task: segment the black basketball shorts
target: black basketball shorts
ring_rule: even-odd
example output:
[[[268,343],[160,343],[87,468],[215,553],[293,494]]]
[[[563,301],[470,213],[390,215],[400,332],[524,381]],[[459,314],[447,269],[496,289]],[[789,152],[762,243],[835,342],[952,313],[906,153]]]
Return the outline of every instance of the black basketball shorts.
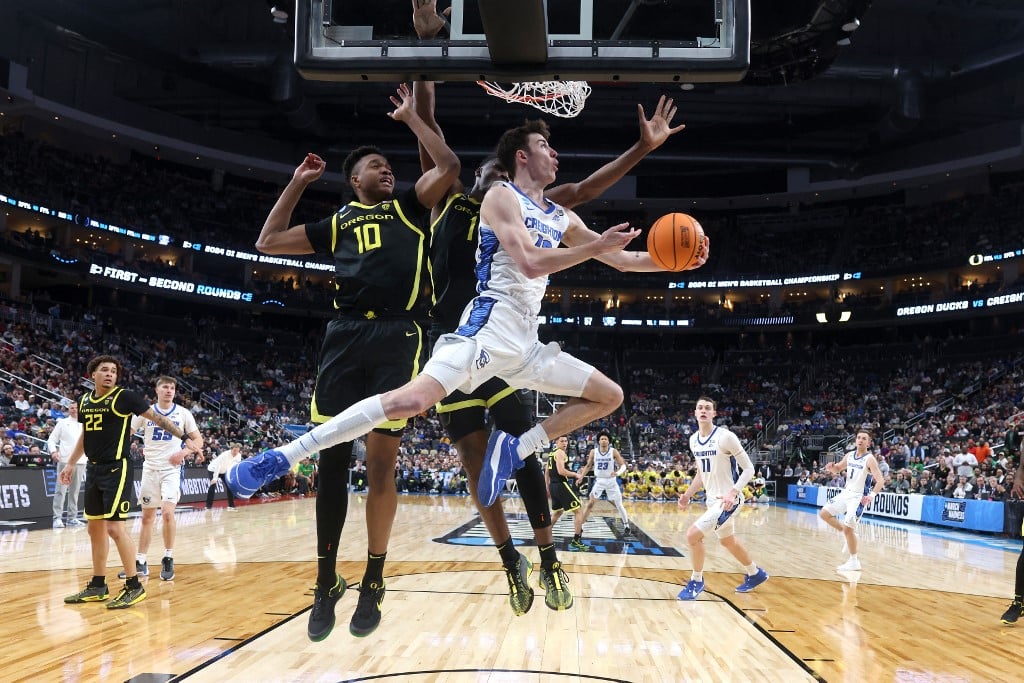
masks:
[[[311,405],[311,420],[316,423],[322,423],[362,399],[397,388],[407,383],[419,373],[425,359],[425,335],[419,324],[410,319],[392,319],[370,320],[346,318],[336,318],[329,323],[321,348],[317,380]],[[398,433],[405,425],[405,420],[387,421],[375,430],[387,433]]]
[[[565,482],[550,482],[551,509],[553,513],[559,510],[570,511],[577,511],[581,506],[581,500],[579,494],[572,484]]]
[[[84,507],[86,519],[101,519],[113,521],[124,520],[130,510],[133,481],[133,468],[127,459],[112,462],[88,463],[86,469],[86,485],[84,499]]]

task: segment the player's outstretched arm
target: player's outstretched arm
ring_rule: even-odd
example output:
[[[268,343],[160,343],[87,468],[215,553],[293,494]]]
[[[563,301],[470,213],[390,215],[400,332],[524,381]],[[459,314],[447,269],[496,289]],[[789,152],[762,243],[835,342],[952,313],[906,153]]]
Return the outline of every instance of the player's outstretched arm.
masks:
[[[387,115],[393,119],[404,122],[416,136],[420,144],[434,163],[434,167],[424,173],[416,183],[415,188],[418,200],[424,207],[433,207],[440,203],[458,177],[461,166],[458,158],[445,142],[437,130],[432,129],[417,113],[413,94],[406,84],[401,84],[396,92],[397,96],[389,97],[397,109]]]
[[[265,254],[286,254],[293,255],[313,253],[313,248],[308,239],[304,224],[289,228],[293,211],[307,186],[321,177],[326,169],[326,163],[317,154],[309,153],[293,173],[293,177],[278,199],[267,218],[255,245],[258,251]]]
[[[648,119],[641,103],[637,105],[640,133],[639,141],[614,160],[606,164],[579,183],[568,183],[554,187],[545,193],[548,198],[566,208],[572,208],[597,198],[618,181],[648,154],[659,147],[672,135],[684,129],[684,124],[672,127],[671,123],[677,111],[673,99],[661,96],[653,114]]]
[[[619,250],[606,252],[594,257],[598,261],[624,272],[662,272],[663,268],[654,263],[647,251],[629,251]],[[563,236],[563,243],[569,246],[581,246],[594,241],[602,239],[602,235],[590,229],[574,212],[570,212],[571,220],[570,227]],[[705,236],[701,249],[693,263],[685,270],[693,270],[702,266],[707,260],[709,254],[710,244],[709,238]],[[624,228],[628,224],[623,224],[609,229]],[[632,230],[639,235],[639,230]]]
[[[428,81],[418,81],[413,84],[414,104],[417,113],[431,129],[435,131],[444,141],[444,134],[434,115],[435,109],[435,96],[436,88],[435,83]],[[422,173],[426,173],[433,169],[436,165],[428,152],[421,142],[417,142]],[[455,180],[445,195],[452,195],[464,192],[465,188],[457,176]],[[435,221],[443,206],[440,202],[432,208],[431,222]]]
[[[573,223],[582,224],[578,217],[570,211],[570,226],[562,237],[562,241],[569,247],[556,249],[535,245],[531,240],[527,231],[523,229],[523,220],[518,201],[509,187],[498,186],[493,188],[485,195],[481,208],[481,223],[493,230],[501,245],[527,278],[538,278],[563,270],[606,253],[620,251],[639,234],[639,230],[628,230],[628,225],[623,224],[610,228],[595,239],[589,239],[577,244],[566,243],[566,238],[573,230]]]
[[[436,0],[412,0],[413,11],[412,15],[414,27],[420,39],[433,39],[447,24],[445,16],[450,16],[452,8],[448,7],[439,15],[436,9]]]

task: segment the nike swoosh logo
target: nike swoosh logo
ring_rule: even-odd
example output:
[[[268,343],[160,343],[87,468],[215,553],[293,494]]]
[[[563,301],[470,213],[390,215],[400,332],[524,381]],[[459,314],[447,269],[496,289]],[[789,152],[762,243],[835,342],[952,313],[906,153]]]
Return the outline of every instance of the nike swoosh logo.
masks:
[[[415,336],[418,334],[415,332],[405,332],[406,336],[411,337],[411,336]]]

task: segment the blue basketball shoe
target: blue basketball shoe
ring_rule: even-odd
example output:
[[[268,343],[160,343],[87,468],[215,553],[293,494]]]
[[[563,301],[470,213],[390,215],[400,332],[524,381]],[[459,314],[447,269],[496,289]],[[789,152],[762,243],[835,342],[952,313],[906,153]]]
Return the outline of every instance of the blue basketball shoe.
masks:
[[[699,594],[704,591],[705,584],[704,580],[696,581],[698,580],[691,579],[686,585],[684,589],[678,594],[677,598],[680,600],[689,601],[696,600]]]
[[[225,476],[226,484],[238,498],[248,499],[264,486],[285,475],[291,469],[291,465],[287,459],[279,450],[268,450],[242,461],[230,468]]]
[[[762,568],[758,568],[757,573],[753,575],[749,575],[745,576],[743,583],[736,587],[736,592],[742,593],[746,593],[751,591],[758,586],[768,580],[769,576]]]
[[[523,466],[523,461],[519,459],[517,451],[519,439],[503,431],[495,429],[490,435],[479,482],[477,486],[477,495],[483,507],[489,507],[497,500],[505,486],[508,479],[519,469]]]

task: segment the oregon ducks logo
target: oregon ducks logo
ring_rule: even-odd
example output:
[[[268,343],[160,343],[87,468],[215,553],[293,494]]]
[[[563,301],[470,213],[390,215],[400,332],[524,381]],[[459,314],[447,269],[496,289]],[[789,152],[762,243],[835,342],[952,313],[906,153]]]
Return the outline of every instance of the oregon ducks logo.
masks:
[[[130,510],[130,501],[124,500],[119,503],[118,508],[119,512],[123,514],[127,514]]]

